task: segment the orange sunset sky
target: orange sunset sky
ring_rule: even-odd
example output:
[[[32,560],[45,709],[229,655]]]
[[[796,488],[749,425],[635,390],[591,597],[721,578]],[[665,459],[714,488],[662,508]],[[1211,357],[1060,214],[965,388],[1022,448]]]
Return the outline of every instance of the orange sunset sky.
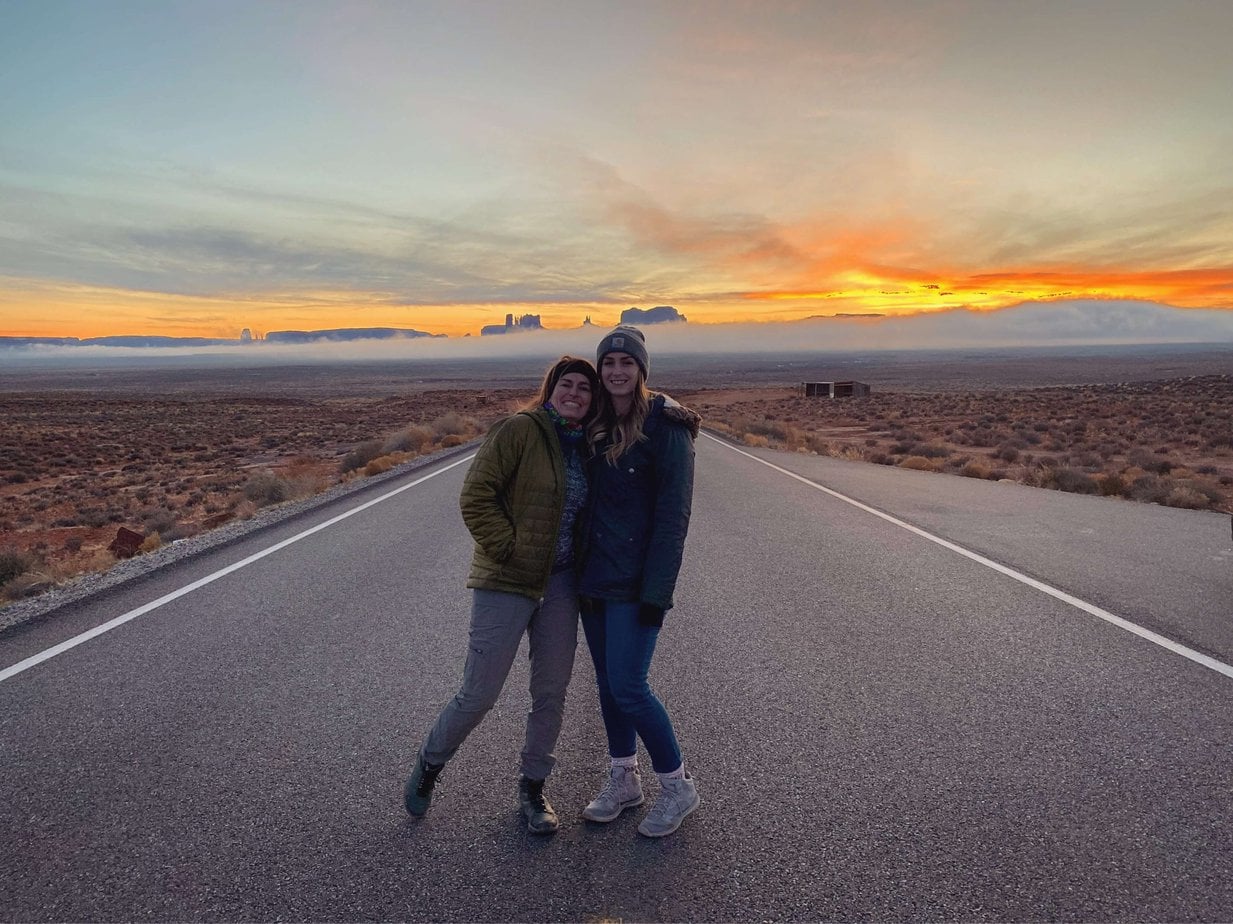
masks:
[[[1233,3],[1191,2],[732,2],[162,2],[40,0],[0,5],[0,80],[13,90],[0,100],[0,336],[164,335],[226,337],[288,329],[396,327],[461,336],[513,314],[537,313],[548,328],[614,324],[623,308],[673,305],[694,324],[773,322],[846,314],[913,315],[960,308],[991,311],[1028,302],[1144,301],[1181,309],[1233,309]]]

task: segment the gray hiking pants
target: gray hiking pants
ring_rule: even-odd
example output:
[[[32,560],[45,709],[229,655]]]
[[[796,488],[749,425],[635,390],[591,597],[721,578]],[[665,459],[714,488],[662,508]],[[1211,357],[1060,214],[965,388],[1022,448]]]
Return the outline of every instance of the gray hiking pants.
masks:
[[[562,724],[566,691],[572,672],[577,641],[578,605],[575,574],[569,569],[551,576],[544,598],[538,602],[518,594],[480,589],[474,591],[468,650],[461,689],[442,711],[421,748],[421,756],[431,764],[445,764],[497,701],[511,668],[524,633],[529,637],[531,710],[528,715],[525,742],[521,755],[521,773],[532,779],[545,779],[556,764],[554,749]]]

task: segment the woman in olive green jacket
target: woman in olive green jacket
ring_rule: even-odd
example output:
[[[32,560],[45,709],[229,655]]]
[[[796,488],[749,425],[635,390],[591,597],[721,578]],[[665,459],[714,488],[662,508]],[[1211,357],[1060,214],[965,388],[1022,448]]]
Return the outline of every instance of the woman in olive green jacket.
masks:
[[[599,380],[589,361],[564,356],[547,371],[537,399],[526,409],[495,425],[480,449],[466,477],[460,500],[463,519],[476,544],[467,586],[473,590],[469,643],[461,690],[442,711],[423,744],[404,792],[406,810],[415,817],[426,813],[439,772],[498,699],[524,634],[529,637],[531,707],[521,759],[520,806],[532,833],[553,833],[558,827],[557,815],[543,794],[544,780],[555,765],[553,750],[561,727],[566,689],[573,667],[578,625],[577,579],[574,564],[574,524],[587,496],[585,430],[593,416],[592,396],[598,394]]]

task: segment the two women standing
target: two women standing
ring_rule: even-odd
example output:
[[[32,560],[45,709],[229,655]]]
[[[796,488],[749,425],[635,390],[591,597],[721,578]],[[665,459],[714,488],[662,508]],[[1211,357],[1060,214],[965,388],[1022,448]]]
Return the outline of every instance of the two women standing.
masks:
[[[685,769],[672,723],[646,679],[665,612],[670,609],[691,509],[694,449],[699,416],[645,387],[650,363],[641,331],[620,326],[602,339],[596,354],[603,388],[588,362],[565,356],[547,372],[536,405],[498,424],[480,449],[465,482],[461,503],[464,520],[476,542],[469,585],[474,590],[469,647],[461,690],[441,714],[424,743],[405,790],[405,805],[412,816],[426,813],[441,769],[496,701],[524,633],[530,636],[532,704],[522,758],[520,805],[532,833],[553,833],[559,820],[543,793],[561,723],[566,686],[572,669],[581,593],[584,628],[594,663],[611,764],[604,787],[582,813],[589,821],[606,822],[644,801],[636,755],[637,737],[643,740],[661,784],[661,796],[637,830],[654,838],[672,833],[700,803],[695,785]]]

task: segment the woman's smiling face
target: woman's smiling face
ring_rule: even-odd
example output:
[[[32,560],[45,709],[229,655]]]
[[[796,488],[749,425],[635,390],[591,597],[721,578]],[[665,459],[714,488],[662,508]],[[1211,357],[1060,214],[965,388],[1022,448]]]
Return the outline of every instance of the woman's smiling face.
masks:
[[[636,388],[640,369],[636,361],[630,354],[622,352],[613,352],[605,355],[601,363],[600,374],[602,382],[607,392],[615,398],[632,396]]]
[[[581,421],[590,409],[592,398],[591,384],[586,375],[579,373],[566,373],[560,377],[553,389],[550,401],[561,417],[573,422]]]

